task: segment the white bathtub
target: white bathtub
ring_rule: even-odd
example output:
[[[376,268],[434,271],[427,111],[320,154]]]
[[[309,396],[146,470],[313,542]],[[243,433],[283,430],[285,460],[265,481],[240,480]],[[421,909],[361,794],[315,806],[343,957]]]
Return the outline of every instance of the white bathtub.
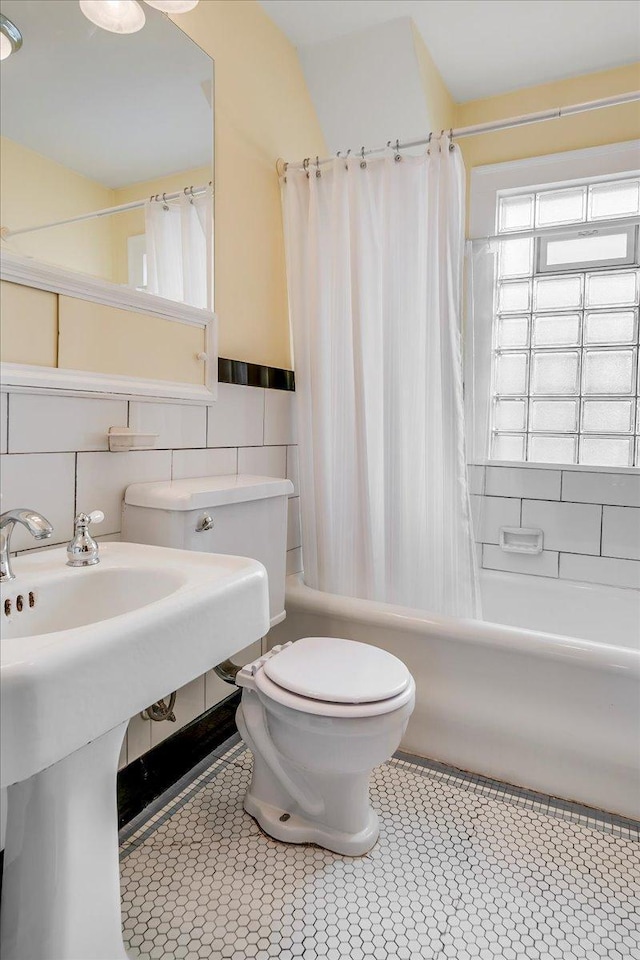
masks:
[[[484,621],[436,617],[420,611],[322,593],[305,586],[300,575],[288,577],[286,597],[287,620],[269,634],[269,646],[310,635],[341,636],[370,643],[399,655],[413,672],[417,687],[416,708],[402,745],[405,750],[495,778],[634,818],[640,818],[640,592],[544,578],[482,571]]]

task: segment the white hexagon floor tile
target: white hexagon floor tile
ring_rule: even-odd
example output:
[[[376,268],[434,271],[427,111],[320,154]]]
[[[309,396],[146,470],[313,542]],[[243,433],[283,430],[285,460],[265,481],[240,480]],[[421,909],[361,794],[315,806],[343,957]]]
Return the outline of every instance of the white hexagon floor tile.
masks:
[[[227,750],[148,818],[122,831],[121,861],[124,938],[131,956],[153,960],[294,960],[388,960],[557,960],[637,960],[640,956],[640,846],[637,825],[615,818],[602,818],[590,811],[402,755],[373,773],[372,800],[381,817],[381,839],[364,858],[346,858],[312,846],[285,845],[267,838],[243,809],[242,800],[250,778],[251,756],[236,739]]]

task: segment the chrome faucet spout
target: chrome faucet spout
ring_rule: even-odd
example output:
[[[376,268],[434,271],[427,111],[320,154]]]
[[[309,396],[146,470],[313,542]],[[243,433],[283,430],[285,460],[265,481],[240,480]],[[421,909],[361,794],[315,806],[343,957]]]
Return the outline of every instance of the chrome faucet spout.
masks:
[[[33,510],[25,508],[18,508],[4,512],[0,516],[0,583],[16,579],[12,571],[10,560],[10,547],[11,535],[16,523],[22,524],[37,541],[49,538],[53,532],[53,527],[42,515]]]

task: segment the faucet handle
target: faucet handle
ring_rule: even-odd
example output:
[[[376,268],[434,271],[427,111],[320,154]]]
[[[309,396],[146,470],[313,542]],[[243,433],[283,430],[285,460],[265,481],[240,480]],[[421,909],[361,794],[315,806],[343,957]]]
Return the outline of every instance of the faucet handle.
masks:
[[[99,563],[99,545],[88,532],[88,528],[91,523],[101,523],[104,519],[104,513],[98,509],[88,514],[81,512],[76,515],[74,522],[74,536],[67,547],[67,565],[74,567],[79,567],[93,565]]]

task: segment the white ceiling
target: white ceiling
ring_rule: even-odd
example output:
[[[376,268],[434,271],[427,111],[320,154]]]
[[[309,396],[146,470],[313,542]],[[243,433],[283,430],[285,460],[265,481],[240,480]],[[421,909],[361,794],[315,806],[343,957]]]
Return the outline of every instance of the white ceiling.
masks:
[[[5,136],[107,187],[115,188],[213,164],[212,60],[170,20],[145,4],[146,24],[142,30],[132,35],[119,35],[97,28],[82,14],[77,0],[2,0],[0,10],[23,31],[23,48],[1,63],[0,106],[1,132]]]
[[[401,17],[413,18],[453,98],[459,102],[497,95],[508,91],[630,63],[640,59],[640,0],[259,0],[264,9],[297,47],[329,40]]]

